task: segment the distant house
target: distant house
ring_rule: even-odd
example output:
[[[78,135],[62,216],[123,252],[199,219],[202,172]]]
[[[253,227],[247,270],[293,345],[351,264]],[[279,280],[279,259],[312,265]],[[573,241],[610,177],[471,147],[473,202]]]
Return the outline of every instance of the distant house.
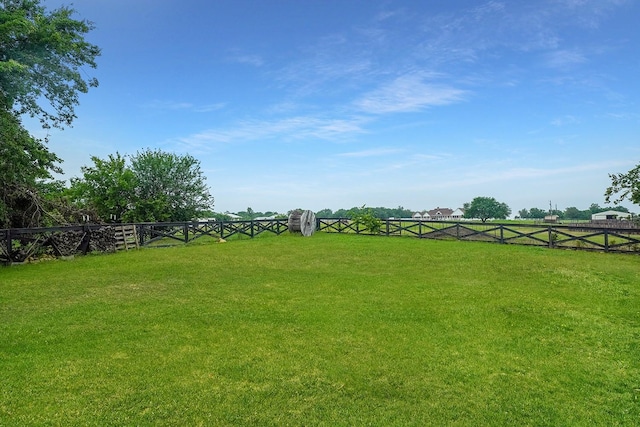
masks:
[[[543,220],[544,223],[557,223],[558,221],[559,216],[557,215],[546,215]]]
[[[429,211],[428,212],[429,215],[431,220],[449,220],[454,211],[452,209],[448,208],[442,208],[438,207],[435,209],[433,209]]]
[[[459,220],[464,218],[464,210],[460,208],[457,208],[451,215],[452,219]]]
[[[240,220],[242,217],[238,215],[232,213],[226,212],[225,211],[225,215],[229,217],[232,220]]]
[[[604,220],[628,220],[632,218],[630,213],[612,210],[606,211],[592,214],[591,218],[593,221]]]
[[[455,220],[459,220],[463,219],[464,215],[464,211],[459,208],[455,210],[448,208],[443,208],[437,207],[436,209],[428,210],[430,211],[417,212],[413,214],[412,218],[418,220],[429,220],[440,221]]]

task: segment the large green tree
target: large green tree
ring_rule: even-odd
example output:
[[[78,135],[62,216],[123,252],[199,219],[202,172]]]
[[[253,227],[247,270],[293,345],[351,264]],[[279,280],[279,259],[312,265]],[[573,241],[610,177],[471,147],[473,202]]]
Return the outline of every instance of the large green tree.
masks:
[[[98,47],[85,41],[84,36],[94,27],[87,21],[73,19],[74,10],[66,6],[49,12],[40,4],[40,0],[0,0],[0,186],[2,190],[0,202],[0,227],[21,227],[39,225],[42,214],[42,200],[38,195],[39,180],[51,179],[51,172],[61,172],[59,165],[60,159],[48,150],[45,140],[36,139],[22,126],[21,117],[25,115],[37,118],[45,128],[70,126],[75,116],[75,109],[79,101],[79,94],[98,84],[96,79],[87,77],[85,67],[96,67],[95,59],[101,53]]]
[[[115,155],[109,155],[107,159],[101,159],[95,156],[90,157],[95,165],[82,167],[83,177],[71,179],[71,193],[74,201],[79,205],[91,207],[101,219],[108,220],[114,218],[120,220],[127,217],[134,204],[134,194],[136,186],[135,175],[127,165],[126,158],[117,152]]]
[[[106,160],[92,156],[93,166],[82,167],[83,177],[72,179],[71,193],[75,203],[88,208],[97,214],[98,219],[107,221],[114,218],[119,221],[132,222],[181,221],[190,220],[211,209],[213,201],[201,170],[199,161],[190,155],[179,155],[158,150],[147,149],[130,156],[110,155]]]
[[[90,87],[99,85],[95,78],[86,78],[85,66],[96,68],[96,58],[100,53],[100,49],[84,40],[85,35],[94,28],[89,21],[73,19],[74,9],[62,7],[49,12],[40,4],[40,0],[0,0],[0,107],[6,110],[12,110],[18,114],[28,114],[33,117],[37,117],[45,127],[61,127],[70,125],[76,117],[74,108],[79,104],[78,93],[86,93]]]
[[[477,218],[484,222],[485,222],[489,219],[506,219],[511,214],[511,210],[507,204],[499,202],[494,197],[476,197],[470,202],[464,204],[464,218]]]
[[[39,225],[42,214],[42,202],[39,198],[36,189],[36,185],[39,180],[52,178],[51,172],[59,172],[60,170],[56,163],[60,161],[53,153],[49,152],[43,142],[33,137],[23,128],[19,119],[12,111],[0,110],[0,228],[25,227],[35,225]]]
[[[213,203],[213,198],[210,194],[205,178],[200,167],[200,162],[191,155],[179,155],[158,150],[147,149],[131,156],[131,169],[135,176],[136,182],[135,197],[136,201],[132,219],[139,221],[180,221],[193,219],[201,212],[210,209]]]
[[[640,163],[636,167],[625,173],[613,174],[609,174],[611,181],[611,186],[608,187],[605,192],[605,201],[608,203],[612,201],[616,204],[618,204],[627,199],[635,204],[640,205]]]

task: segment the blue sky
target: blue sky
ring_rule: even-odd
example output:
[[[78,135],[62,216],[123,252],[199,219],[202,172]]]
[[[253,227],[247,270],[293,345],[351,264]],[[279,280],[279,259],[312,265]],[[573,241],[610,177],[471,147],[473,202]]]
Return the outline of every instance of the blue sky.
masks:
[[[523,208],[555,206],[585,209],[592,203],[604,204],[603,194],[610,181],[608,173],[628,171],[640,161],[640,25],[640,2],[630,0],[442,1],[254,0],[75,0],[76,17],[93,21],[96,27],[87,38],[102,48],[97,70],[87,69],[87,74],[98,78],[101,86],[82,96],[73,128],[50,132],[50,148],[62,158],[66,177],[79,176],[81,166],[91,164],[90,156],[106,157],[112,153],[131,154],[146,148],[191,154],[200,161],[215,200],[215,211],[266,210],[285,212],[298,207],[311,210],[348,208],[361,205],[409,208],[415,210],[460,206],[477,196],[490,196],[508,204],[515,214]],[[43,0],[46,7],[53,8],[69,2]],[[623,204],[637,213],[638,206]]]

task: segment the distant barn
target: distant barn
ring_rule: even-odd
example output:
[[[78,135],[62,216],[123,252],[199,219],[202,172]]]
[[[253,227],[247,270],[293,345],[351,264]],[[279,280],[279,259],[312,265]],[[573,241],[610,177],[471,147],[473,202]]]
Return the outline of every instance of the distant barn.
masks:
[[[628,220],[632,218],[630,213],[612,210],[608,210],[606,211],[592,214],[592,218],[590,218],[594,221],[613,220]]]

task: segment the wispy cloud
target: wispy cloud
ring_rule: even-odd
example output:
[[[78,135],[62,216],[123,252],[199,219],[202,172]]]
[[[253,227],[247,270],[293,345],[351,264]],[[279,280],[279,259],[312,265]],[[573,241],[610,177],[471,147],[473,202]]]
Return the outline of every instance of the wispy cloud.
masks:
[[[256,67],[260,67],[264,65],[265,61],[260,55],[252,54],[238,54],[233,55],[229,57],[229,61],[252,66]]]
[[[261,120],[252,120],[239,122],[234,127],[226,129],[215,129],[207,130],[184,137],[177,138],[175,142],[194,148],[205,148],[213,144],[251,141],[260,140],[270,140],[276,138],[282,141],[290,141],[304,139],[317,139],[333,141],[339,141],[352,135],[366,132],[363,126],[368,120],[360,117],[356,117],[349,119],[337,119],[306,116],[298,116],[271,121]]]
[[[484,169],[480,171],[474,171],[453,179],[435,183],[436,187],[452,188],[473,185],[485,184],[492,182],[508,182],[523,179],[539,179],[565,175],[571,176],[580,173],[599,171],[609,171],[622,166],[630,164],[629,162],[611,161],[606,161],[597,163],[589,163],[565,166],[556,168],[524,168],[526,167]]]
[[[558,127],[569,125],[579,124],[583,121],[580,118],[572,115],[564,115],[566,116],[559,117],[551,121],[551,125]]]
[[[420,111],[428,107],[452,104],[463,101],[468,95],[468,91],[455,88],[445,84],[439,84],[425,83],[422,76],[415,74],[409,74],[398,78],[391,82],[365,95],[354,103],[360,111],[373,114],[379,114]]]
[[[606,114],[605,117],[611,118],[617,120],[639,120],[640,118],[640,114],[638,113],[624,112],[619,112],[615,113],[611,112]]]
[[[577,51],[567,50],[555,50],[557,51],[550,52],[545,55],[545,64],[549,67],[554,68],[565,69],[587,62],[586,56],[582,53]]]
[[[159,100],[155,100],[141,106],[144,108],[155,110],[174,111],[182,110],[200,113],[210,112],[219,110],[225,107],[226,103],[218,103],[199,105],[188,102],[163,101]]]
[[[385,156],[399,153],[404,151],[403,149],[395,148],[373,148],[371,149],[354,152],[339,153],[337,156],[342,157],[355,158],[374,157],[381,156]]]

